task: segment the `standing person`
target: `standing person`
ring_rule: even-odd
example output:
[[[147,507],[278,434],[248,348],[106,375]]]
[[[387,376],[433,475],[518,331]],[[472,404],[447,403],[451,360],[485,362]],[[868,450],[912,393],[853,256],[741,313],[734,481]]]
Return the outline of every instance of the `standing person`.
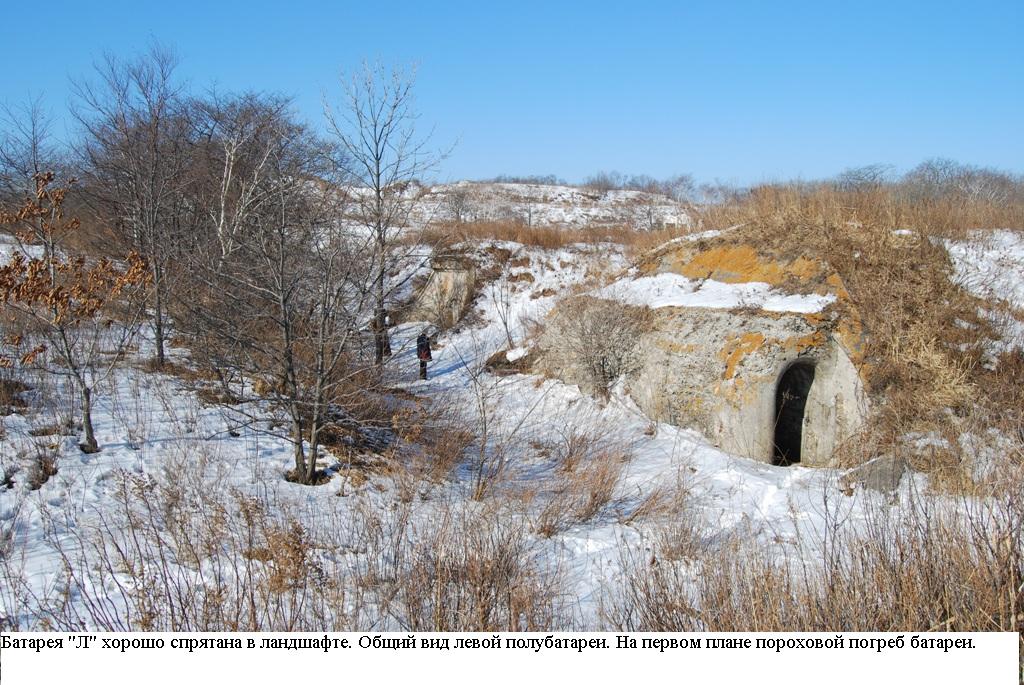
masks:
[[[424,331],[417,337],[417,356],[419,360],[420,374],[420,379],[427,380],[427,362],[432,360],[430,344],[426,331]]]

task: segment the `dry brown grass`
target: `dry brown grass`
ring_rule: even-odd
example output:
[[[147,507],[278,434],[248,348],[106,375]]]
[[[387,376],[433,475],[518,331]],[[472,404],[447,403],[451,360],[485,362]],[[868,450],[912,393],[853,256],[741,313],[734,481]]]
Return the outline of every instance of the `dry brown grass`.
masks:
[[[447,511],[421,534],[411,550],[410,563],[399,577],[396,603],[403,623],[411,630],[462,631],[495,631],[544,630],[565,621],[565,597],[557,569],[545,568],[537,558],[525,522],[513,512],[493,507],[483,512]]]
[[[591,446],[587,442],[579,454],[571,454],[560,462],[560,467],[547,485],[548,492],[542,495],[545,499],[534,524],[534,530],[543,537],[550,538],[571,526],[585,523],[592,520],[604,511],[613,502],[616,489],[622,477],[624,469],[630,458],[627,453],[604,449],[588,454],[581,453]]]
[[[564,228],[553,226],[533,226],[511,221],[491,221],[431,226],[416,234],[410,234],[406,239],[437,246],[450,246],[460,242],[489,240],[508,241],[553,250],[579,243],[591,244],[607,242],[630,244],[640,236],[641,232],[627,226],[607,226],[587,228]]]
[[[466,428],[468,423],[460,407],[443,397],[440,402],[408,408],[392,416],[392,426],[398,440],[391,456],[397,467],[407,472],[415,483],[423,479],[432,482],[438,482],[450,478],[458,465],[466,459],[468,451],[478,437]],[[402,449],[414,451],[412,456],[402,457]]]
[[[30,389],[28,385],[14,378],[0,378],[0,416],[5,416],[18,411],[24,410],[27,405],[26,401],[20,395]]]
[[[869,227],[878,227],[885,230],[909,229],[922,234],[955,238],[975,229],[1010,228],[1024,228],[1024,205],[1016,202],[996,202],[966,199],[958,196],[932,196],[913,192],[902,186],[875,186],[863,189],[845,190],[831,184],[808,184],[780,183],[757,186],[733,201],[700,207],[701,229],[720,229],[741,224],[762,223],[770,217],[789,225],[798,225],[808,222],[821,226],[845,222],[853,222]]]
[[[613,601],[607,616],[618,629],[649,631],[941,631],[1021,631],[1024,615],[1024,491],[1019,453],[1016,467],[982,498],[962,498],[955,508],[931,496],[919,496],[897,508],[874,508],[863,528],[843,528],[834,509],[824,538],[774,546],[741,537],[707,548],[696,542],[698,528],[692,530],[681,552],[660,539],[653,555],[627,559],[628,579],[623,594]]]
[[[37,442],[35,446],[35,452],[28,470],[27,481],[30,490],[38,490],[52,477],[58,473],[57,455],[56,450],[49,445],[42,444]]]
[[[692,475],[696,470],[687,464],[678,468],[674,483],[661,485],[648,490],[632,509],[624,512],[620,519],[620,523],[631,524],[649,521],[673,521],[672,525],[668,526],[668,531],[676,533],[681,530],[680,526],[688,530],[695,530],[699,528],[694,521],[694,512],[692,506]]]
[[[962,238],[970,229],[1004,227],[1024,229],[1024,205],[914,196],[903,186],[884,186],[848,192],[829,184],[779,184],[756,187],[738,200],[701,209],[700,229],[731,229],[708,244],[746,241],[768,256],[787,260],[801,256],[824,261],[839,275],[865,331],[864,372],[877,410],[871,432],[878,444],[890,443],[910,431],[931,430],[952,414],[961,416],[981,403],[991,408],[993,418],[1003,415],[1020,396],[1016,390],[1024,381],[1023,366],[1008,359],[994,370],[983,367],[984,340],[1000,337],[978,310],[984,304],[954,284],[950,260],[939,238]],[[894,235],[897,229],[911,229],[913,235]]]

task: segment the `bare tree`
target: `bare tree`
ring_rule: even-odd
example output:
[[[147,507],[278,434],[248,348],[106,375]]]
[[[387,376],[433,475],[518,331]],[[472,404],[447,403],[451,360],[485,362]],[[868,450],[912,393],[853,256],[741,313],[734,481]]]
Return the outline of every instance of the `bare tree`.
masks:
[[[512,414],[502,407],[500,401],[503,379],[487,372],[481,342],[474,337],[465,354],[456,348],[455,352],[464,368],[470,393],[470,400],[465,408],[465,422],[473,427],[476,443],[471,465],[472,473],[472,499],[481,501],[504,475],[510,462],[523,443],[522,435],[535,411],[542,405],[547,396],[547,390],[542,391],[533,403],[520,413]]]
[[[70,378],[81,398],[84,439],[80,446],[83,452],[91,453],[99,450],[92,423],[92,400],[96,386],[111,374],[137,329],[141,307],[123,306],[137,298],[148,282],[147,264],[137,254],[129,254],[123,267],[105,258],[95,262],[65,254],[63,243],[79,226],[78,219],[64,217],[63,205],[68,186],[52,188],[53,174],[36,175],[36,193],[16,212],[0,212],[0,224],[23,228],[21,238],[36,249],[23,249],[0,267],[0,305],[5,318],[21,317],[26,333],[6,336],[5,346],[16,350],[21,354],[0,356],[0,366],[40,363],[44,371]]]
[[[215,93],[208,98],[192,102],[197,132],[192,173],[193,187],[203,214],[199,222],[211,231],[221,262],[228,259],[238,248],[242,232],[275,196],[277,184],[266,181],[276,170],[274,155],[279,152],[281,141],[289,139],[298,127],[289,118],[290,101],[282,97],[248,93],[237,96],[222,96]]]
[[[599,172],[584,179],[583,186],[598,193],[605,194],[612,190],[621,189],[623,182],[622,174],[616,171],[609,172],[603,171]]]
[[[659,201],[658,195],[651,193],[647,193],[640,202],[633,216],[633,227],[640,230],[655,231],[664,228],[665,223],[663,201]]]
[[[916,200],[929,199],[933,200],[943,197],[971,202],[1005,203],[1015,197],[1021,197],[1024,184],[1020,178],[992,169],[964,164],[950,159],[938,158],[925,161],[907,173],[902,180],[903,187]]]
[[[247,106],[218,109],[218,123],[207,139],[214,156],[210,171],[219,170],[204,213],[208,239],[190,257],[190,287],[179,306],[189,313],[180,321],[207,362],[221,370],[232,370],[239,383],[231,389],[233,408],[256,424],[263,416],[258,406],[266,401],[285,416],[294,453],[293,480],[306,484],[317,482],[317,463],[324,427],[348,405],[346,394],[356,392],[349,381],[360,367],[351,361],[361,319],[369,309],[368,269],[362,257],[370,238],[345,230],[337,195],[323,179],[330,175],[332,159],[324,144],[271,103],[265,106],[249,101]],[[250,122],[261,120],[262,134],[247,137],[250,144],[237,145]]]
[[[472,210],[472,191],[464,185],[459,184],[447,187],[445,191],[445,204],[453,220],[457,224],[461,224],[468,220]]]
[[[678,202],[688,203],[693,201],[697,193],[697,186],[691,174],[678,174],[667,179],[660,184],[661,192],[674,200]]]
[[[390,353],[390,343],[387,330],[387,309],[389,297],[396,284],[389,283],[389,271],[405,255],[399,250],[398,238],[409,225],[411,212],[423,198],[414,182],[434,170],[445,155],[429,147],[430,139],[416,130],[417,116],[413,100],[414,74],[397,69],[388,71],[380,65],[364,64],[362,70],[343,82],[344,100],[337,110],[325,104],[325,112],[329,127],[346,156],[349,181],[353,196],[355,218],[373,238],[371,259],[374,275],[373,303],[374,362],[379,367]]]
[[[510,254],[500,262],[501,273],[488,285],[488,293],[499,320],[502,324],[509,350],[515,346],[511,331],[512,299],[514,285],[511,279],[511,269],[518,251]]]
[[[95,81],[84,80],[75,84],[76,104],[73,112],[85,131],[81,145],[81,175],[87,198],[130,248],[144,255],[149,262],[153,285],[151,289],[156,363],[162,366],[165,359],[165,311],[169,286],[169,268],[174,245],[179,238],[177,228],[189,147],[188,142],[191,126],[186,113],[180,87],[173,79],[177,61],[173,53],[154,45],[147,54],[133,61],[123,61],[109,55],[95,67]]]
[[[8,202],[19,201],[34,194],[36,190],[35,176],[57,169],[59,165],[59,153],[51,135],[52,121],[45,108],[41,97],[35,97],[20,105],[0,107],[0,192]]]
[[[842,190],[850,191],[871,190],[876,189],[892,181],[894,176],[894,166],[879,163],[858,167],[847,168],[836,177],[835,183]]]
[[[634,372],[639,366],[638,341],[641,335],[650,329],[652,319],[650,308],[633,306],[614,301],[582,295],[573,297],[559,304],[555,320],[551,322],[544,336],[544,344],[553,362],[576,376],[581,388],[606,398],[614,382],[620,377]]]

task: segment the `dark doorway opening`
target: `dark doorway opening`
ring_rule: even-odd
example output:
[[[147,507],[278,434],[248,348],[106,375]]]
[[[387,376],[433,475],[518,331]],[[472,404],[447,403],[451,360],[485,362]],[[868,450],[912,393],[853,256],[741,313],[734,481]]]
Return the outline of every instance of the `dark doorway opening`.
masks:
[[[814,379],[814,365],[807,362],[797,362],[789,367],[780,377],[776,392],[774,434],[772,464],[784,466],[800,462],[803,425],[807,397]]]

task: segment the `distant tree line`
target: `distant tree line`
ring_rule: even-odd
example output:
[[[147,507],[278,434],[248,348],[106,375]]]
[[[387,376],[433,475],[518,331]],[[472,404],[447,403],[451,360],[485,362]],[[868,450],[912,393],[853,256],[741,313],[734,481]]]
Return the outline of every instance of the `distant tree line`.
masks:
[[[925,161],[903,174],[898,174],[892,165],[877,164],[848,168],[826,183],[844,191],[860,191],[883,188],[899,189],[914,199],[927,200],[958,197],[964,200],[999,204],[1024,202],[1024,175],[959,162],[945,158],[935,158]]]

